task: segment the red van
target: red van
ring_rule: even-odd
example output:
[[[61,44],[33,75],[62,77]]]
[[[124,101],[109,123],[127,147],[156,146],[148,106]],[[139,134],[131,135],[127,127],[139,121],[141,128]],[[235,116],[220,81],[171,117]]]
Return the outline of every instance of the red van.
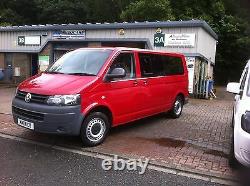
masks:
[[[187,102],[188,92],[188,76],[185,59],[182,54],[159,52],[148,50],[125,48],[85,48],[69,52],[63,56],[45,71],[24,81],[18,86],[17,91],[12,103],[12,110],[15,123],[23,127],[39,132],[45,133],[75,135],[80,135],[85,146],[94,146],[103,142],[111,127],[116,126],[163,112],[170,111],[173,117],[177,118],[181,115],[183,106]]]

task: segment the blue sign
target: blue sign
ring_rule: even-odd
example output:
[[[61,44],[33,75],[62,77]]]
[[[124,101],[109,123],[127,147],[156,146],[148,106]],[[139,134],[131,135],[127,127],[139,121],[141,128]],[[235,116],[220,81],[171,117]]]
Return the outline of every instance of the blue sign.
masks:
[[[57,31],[53,32],[53,33],[52,37],[56,39],[85,39],[85,30],[61,30]]]

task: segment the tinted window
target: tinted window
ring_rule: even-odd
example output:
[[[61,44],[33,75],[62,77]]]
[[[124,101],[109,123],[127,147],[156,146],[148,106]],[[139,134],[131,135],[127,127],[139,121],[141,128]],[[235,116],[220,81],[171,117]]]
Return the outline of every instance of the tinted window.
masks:
[[[243,92],[244,89],[247,76],[248,72],[248,70],[247,68],[243,76],[242,80],[240,84],[240,90],[242,90]]]
[[[184,73],[183,65],[182,63],[182,59],[179,57],[170,56],[164,55],[152,54],[140,53],[139,55],[141,70],[142,77],[152,77],[159,76],[176,75],[180,75]]]
[[[164,72],[165,70],[165,75],[182,75],[184,72],[182,60],[180,57],[168,56],[161,56],[163,64]]]
[[[78,50],[70,52],[64,55],[51,66],[46,72],[53,73],[75,74],[80,74],[78,75],[84,74],[97,75],[97,74],[109,56],[111,54],[112,50],[104,50],[106,49],[98,50],[86,49],[84,50]]]
[[[159,56],[152,54],[148,54],[140,53],[139,55],[141,71],[142,77],[152,77],[164,75],[163,66],[163,65]]]
[[[122,53],[118,55],[113,62],[110,68],[109,73],[115,68],[122,68],[124,69],[126,73],[126,77],[122,78],[123,79],[128,79],[135,78],[135,64],[134,57],[133,53]]]

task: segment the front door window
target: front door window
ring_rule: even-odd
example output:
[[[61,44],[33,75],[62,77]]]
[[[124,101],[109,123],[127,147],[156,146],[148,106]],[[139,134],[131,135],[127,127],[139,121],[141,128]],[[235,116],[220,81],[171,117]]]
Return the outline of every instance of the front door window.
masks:
[[[120,53],[113,62],[110,68],[109,72],[110,72],[115,68],[123,68],[125,70],[126,74],[127,75],[123,78],[117,78],[113,80],[131,79],[134,79],[136,77],[135,66],[135,62],[133,53]]]

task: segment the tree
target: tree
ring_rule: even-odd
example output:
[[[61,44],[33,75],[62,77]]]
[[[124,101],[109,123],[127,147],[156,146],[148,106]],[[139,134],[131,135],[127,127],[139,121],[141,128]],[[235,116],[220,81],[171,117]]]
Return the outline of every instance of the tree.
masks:
[[[246,3],[242,1],[239,3],[237,3],[233,0],[208,0],[204,1],[192,0],[171,0],[171,6],[173,10],[174,15],[177,20],[201,19],[206,21],[218,35],[219,39],[217,49],[215,72],[216,84],[224,84],[229,81],[238,81],[243,67],[250,56],[250,45],[249,38],[250,34],[249,29],[249,14],[241,3]]]
[[[32,24],[37,21],[37,8],[35,2],[35,0],[24,0],[20,1],[16,0],[1,0],[0,3],[0,23],[4,24],[5,25],[15,25]]]
[[[140,0],[138,1],[137,1],[130,3],[124,11],[122,11],[121,16],[120,16],[122,20],[127,21],[143,21],[148,20],[146,21],[166,20],[170,20],[174,19],[174,17],[172,13],[172,9],[171,9],[169,0],[154,0],[156,1],[148,0]]]
[[[87,21],[92,22],[112,22],[119,21],[119,18],[120,14],[122,11],[127,5],[127,4],[131,2],[131,0],[91,0],[86,4],[88,4],[89,12],[88,11]]]
[[[45,0],[36,0],[36,5],[39,9],[38,18],[39,23],[43,24],[50,23],[55,23],[59,24],[68,23],[74,23],[85,22],[87,16],[88,8],[85,1],[77,0],[53,0],[49,1]]]

